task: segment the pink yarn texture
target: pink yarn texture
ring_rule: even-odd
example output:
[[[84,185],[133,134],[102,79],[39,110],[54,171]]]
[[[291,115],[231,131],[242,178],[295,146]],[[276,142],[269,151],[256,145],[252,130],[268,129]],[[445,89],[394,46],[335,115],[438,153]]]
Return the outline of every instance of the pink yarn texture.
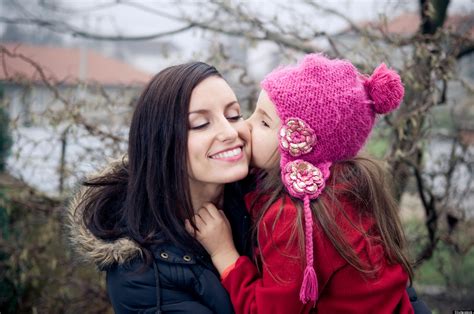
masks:
[[[404,96],[404,89],[399,76],[396,72],[387,68],[383,63],[377,67],[371,77],[366,80],[364,84],[370,97],[373,101],[373,107],[375,112],[379,114],[385,114],[397,108]]]
[[[384,64],[379,65],[370,77],[363,76],[349,61],[328,58],[320,54],[310,54],[305,56],[298,65],[278,68],[265,77],[261,85],[275,106],[282,124],[279,136],[281,157],[280,166],[282,173],[282,180],[291,196],[304,200],[305,224],[306,266],[300,294],[301,302],[317,301],[318,283],[313,263],[313,223],[309,199],[317,198],[324,189],[325,184],[319,180],[320,175],[310,175],[296,171],[289,166],[295,162],[307,162],[320,171],[325,182],[329,177],[332,163],[356,156],[365,143],[375,123],[376,114],[386,114],[399,107],[404,95],[404,88],[399,75]],[[316,192],[312,191],[316,187]]]
[[[306,304],[309,301],[316,302],[318,296],[318,292],[319,286],[316,273],[314,268],[313,235],[313,222],[311,210],[310,205],[310,198],[307,194],[304,198],[304,206],[305,228],[305,243],[306,263],[306,267],[304,272],[303,281],[301,287],[299,296],[301,301]]]

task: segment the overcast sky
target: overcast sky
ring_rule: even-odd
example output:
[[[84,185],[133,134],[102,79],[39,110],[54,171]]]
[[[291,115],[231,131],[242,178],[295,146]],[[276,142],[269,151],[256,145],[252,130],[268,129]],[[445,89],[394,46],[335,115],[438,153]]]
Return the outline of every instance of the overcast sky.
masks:
[[[154,33],[161,30],[172,29],[178,25],[174,21],[145,10],[121,3],[116,0],[53,0],[60,6],[66,9],[74,9],[74,15],[62,15],[67,17],[69,22],[79,27],[85,27],[94,32],[106,34],[139,35]],[[331,1],[318,1],[325,6],[334,8],[357,21],[377,19],[381,15],[392,17],[404,11],[414,11],[418,9],[418,0],[335,0]],[[275,3],[285,4],[285,0],[249,0],[232,2],[243,2],[247,6],[251,7],[254,14],[265,16],[277,16],[284,21],[290,16],[287,10],[280,10]],[[150,8],[176,15],[178,7],[192,12],[195,7],[205,1],[193,1],[189,0],[179,1],[180,5],[176,5],[176,1],[154,0],[133,0],[124,2],[134,2]],[[7,2],[19,3],[23,4],[21,9],[16,12],[8,11],[8,17],[29,14],[33,15],[38,14],[36,2],[51,2],[46,0],[0,0],[2,8]],[[313,17],[314,23],[326,31],[336,31],[345,25],[343,21],[333,16],[324,17],[318,16],[317,18]],[[455,12],[473,12],[474,0],[451,0],[449,10],[451,14]],[[298,4],[302,1],[294,1],[285,5],[298,12]],[[308,17],[306,10],[300,10],[297,14],[303,17]],[[43,17],[54,17],[54,10],[46,13]],[[0,10],[0,16],[6,12],[6,10]]]
[[[88,12],[74,21],[80,24],[86,23],[94,29],[107,32],[114,32],[119,31],[125,34],[140,34],[152,32],[173,26],[170,20],[163,18],[158,19],[155,14],[123,4],[119,4],[111,8],[106,6],[102,9],[98,9],[93,12]],[[331,1],[318,1],[325,6],[334,8],[358,21],[375,19],[382,14],[391,17],[408,10],[414,11],[418,9],[418,0],[335,0]],[[275,4],[288,2],[283,0],[247,0],[242,2],[251,7],[255,13],[267,16],[272,15],[284,16],[285,12],[277,8]],[[172,14],[176,12],[175,1],[153,0],[142,0],[134,2]],[[88,8],[95,7],[99,4],[107,4],[112,0],[62,0],[65,6],[86,10]],[[450,13],[457,12],[473,12],[474,0],[451,0],[449,9]],[[332,31],[345,24],[340,20],[331,17],[334,23],[327,24],[327,18],[320,21],[320,26],[326,26],[326,31]],[[191,7],[204,1],[180,1],[182,8]],[[286,6],[296,8],[299,1],[294,1]],[[298,13],[304,15],[304,11]]]
[[[0,0],[2,7],[9,1],[22,4],[12,11],[8,10],[8,17],[23,16],[36,16],[40,15],[44,18],[56,18],[65,20],[79,28],[85,29],[94,33],[106,35],[121,35],[128,36],[152,34],[157,32],[176,29],[183,25],[175,21],[150,12],[154,9],[174,15],[178,14],[180,8],[190,14],[195,14],[196,7],[202,7],[203,1],[180,1],[179,9],[175,1],[151,0],[132,1],[152,9],[146,10],[119,3],[115,0],[54,0],[58,5],[65,9],[73,10],[74,14],[55,14],[53,10],[41,13],[35,3],[47,0]],[[268,18],[277,16],[281,22],[291,24],[297,19],[311,21],[311,27],[328,32],[335,32],[348,25],[343,20],[331,15],[310,16],[314,13],[304,9],[300,1],[292,1],[291,4],[285,4],[288,10],[282,9],[274,3],[284,4],[288,1],[281,0],[248,0],[243,2],[252,9],[253,14]],[[394,17],[403,12],[418,10],[418,0],[334,0],[332,1],[318,1],[326,6],[336,9],[356,21],[375,20],[381,16]],[[172,41],[176,46],[181,47],[179,55],[175,56],[175,61],[179,62],[197,54],[208,44],[209,37],[203,37],[199,31],[189,31],[164,39]],[[474,0],[451,0],[449,14],[473,12]],[[149,67],[149,60],[133,60],[134,64],[144,69]],[[80,43],[82,39],[69,36],[65,36],[66,41],[75,46]],[[0,10],[0,17],[4,14],[7,10]],[[36,27],[30,27],[32,31],[36,31]],[[200,12],[196,14],[204,14],[207,12]],[[5,27],[0,22],[0,28]]]

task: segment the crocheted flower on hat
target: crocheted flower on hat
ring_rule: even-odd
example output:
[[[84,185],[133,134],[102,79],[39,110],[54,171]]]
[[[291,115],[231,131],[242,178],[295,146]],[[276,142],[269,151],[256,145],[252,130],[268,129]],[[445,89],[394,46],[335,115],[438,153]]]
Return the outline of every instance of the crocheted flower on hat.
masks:
[[[315,133],[312,128],[308,125],[302,120],[298,118],[288,118],[285,123],[281,126],[279,135],[280,139],[280,146],[283,151],[287,151],[291,155],[295,157],[311,152],[312,149],[316,141]]]
[[[294,161],[289,162],[285,167],[282,174],[282,178],[286,187],[287,187],[290,194],[296,197],[301,197],[308,194],[310,197],[315,194],[324,187],[324,179],[321,170],[310,163],[299,159]]]

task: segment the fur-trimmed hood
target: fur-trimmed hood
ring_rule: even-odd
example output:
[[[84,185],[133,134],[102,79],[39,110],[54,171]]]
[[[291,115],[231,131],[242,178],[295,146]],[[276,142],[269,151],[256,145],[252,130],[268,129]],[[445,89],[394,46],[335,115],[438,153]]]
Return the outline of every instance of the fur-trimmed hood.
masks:
[[[67,208],[67,215],[66,220],[69,233],[69,239],[74,249],[84,261],[96,264],[100,269],[104,269],[116,263],[121,264],[125,263],[138,256],[142,256],[142,251],[137,243],[128,238],[121,238],[114,241],[106,241],[96,237],[88,230],[83,221],[84,201],[87,196],[87,191],[92,187],[81,187],[79,191],[75,195],[70,202]],[[88,178],[94,178],[117,170],[124,166],[124,159],[111,161],[103,170],[96,174]]]

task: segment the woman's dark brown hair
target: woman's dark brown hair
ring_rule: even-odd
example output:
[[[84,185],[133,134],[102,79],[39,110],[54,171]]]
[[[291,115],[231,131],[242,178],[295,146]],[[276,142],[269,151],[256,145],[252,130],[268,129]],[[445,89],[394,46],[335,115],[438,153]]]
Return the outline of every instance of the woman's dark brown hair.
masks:
[[[389,263],[396,264],[401,264],[409,276],[411,281],[413,274],[412,268],[405,251],[405,237],[398,214],[398,205],[394,199],[387,172],[380,162],[367,156],[357,156],[349,160],[334,163],[331,168],[331,175],[326,183],[325,189],[319,198],[311,202],[312,213],[315,221],[325,233],[340,255],[351,265],[361,272],[369,276],[374,275],[377,271],[376,265],[368,265],[361,260],[345,238],[343,232],[336,222],[336,216],[341,216],[366,237],[371,245],[382,244]],[[265,195],[266,198],[270,196],[259,211],[254,230],[254,238],[258,239],[259,227],[268,208],[277,200],[282,197],[289,197],[285,192],[283,184],[280,178],[280,171],[279,167],[266,172],[261,180],[261,191],[253,204],[262,203],[258,200]],[[288,245],[297,240],[301,256],[294,256],[289,258],[299,259],[304,263],[304,247],[303,210],[302,201],[292,197],[293,202],[299,208],[294,227],[289,237]],[[344,210],[341,199],[349,200],[358,211],[361,219],[367,218],[375,220],[375,228],[371,230],[364,230],[358,221],[352,221]],[[276,225],[277,220],[281,213],[282,207],[272,227]]]
[[[188,178],[187,163],[188,114],[192,91],[201,81],[213,76],[221,77],[216,68],[201,62],[193,62],[167,68],[160,72],[147,84],[137,102],[129,132],[128,160],[124,161],[122,166],[94,179],[86,181],[84,185],[89,187],[83,199],[84,214],[83,219],[86,226],[97,237],[107,240],[112,240],[122,237],[129,237],[139,244],[144,250],[146,262],[150,262],[151,257],[148,245],[162,241],[166,241],[195,252],[202,252],[202,248],[184,229],[184,220],[193,216]]]

